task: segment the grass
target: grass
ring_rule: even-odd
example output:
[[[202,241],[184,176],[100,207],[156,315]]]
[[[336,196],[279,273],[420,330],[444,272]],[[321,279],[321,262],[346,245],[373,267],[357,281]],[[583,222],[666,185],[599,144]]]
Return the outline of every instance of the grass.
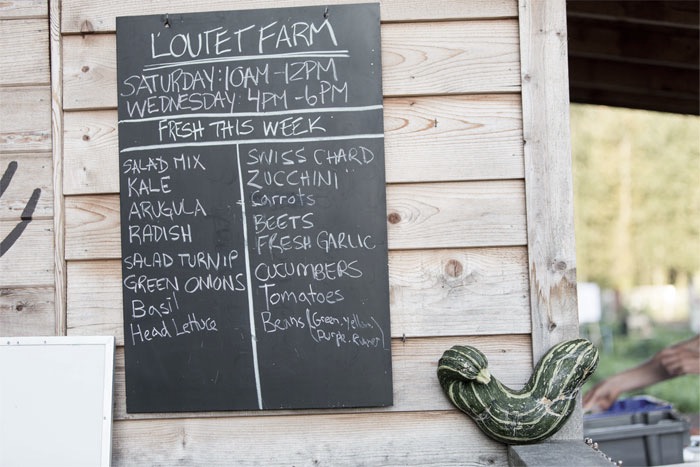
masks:
[[[654,326],[654,335],[650,338],[630,335],[613,334],[611,349],[607,349],[608,345],[598,345],[600,352],[600,360],[597,370],[583,388],[583,394],[597,382],[619,372],[637,365],[643,362],[667,346],[688,338],[694,335],[690,330],[671,327]],[[682,413],[700,413],[700,375],[685,375],[622,395],[622,398],[642,394],[652,396],[672,403],[676,410]],[[582,336],[586,337],[587,333],[582,329]]]

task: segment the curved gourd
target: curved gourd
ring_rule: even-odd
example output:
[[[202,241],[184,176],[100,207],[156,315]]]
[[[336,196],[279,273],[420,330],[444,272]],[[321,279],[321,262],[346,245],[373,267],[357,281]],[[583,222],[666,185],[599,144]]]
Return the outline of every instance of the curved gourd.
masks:
[[[486,356],[474,347],[463,345],[454,346],[443,354],[438,366],[438,378],[443,389],[452,403],[471,417],[480,428],[490,437],[506,444],[526,444],[540,441],[552,435],[561,428],[573,411],[577,394],[580,388],[594,371],[598,362],[598,350],[586,339],[575,339],[560,343],[550,349],[538,362],[529,380],[521,390],[510,389],[488,373]]]

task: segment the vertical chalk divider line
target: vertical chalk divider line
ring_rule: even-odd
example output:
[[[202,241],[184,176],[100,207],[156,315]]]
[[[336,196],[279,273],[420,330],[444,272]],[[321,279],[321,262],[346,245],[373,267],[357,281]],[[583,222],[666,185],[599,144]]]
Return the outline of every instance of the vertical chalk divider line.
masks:
[[[246,267],[246,273],[249,313],[251,341],[251,345],[255,377],[258,407],[261,411],[263,408],[259,368],[257,352],[257,341],[255,325],[254,306],[252,291],[252,286],[249,245],[247,223],[246,208],[243,179],[240,157],[240,144],[236,144],[236,157],[240,191],[240,202],[242,217],[244,255]]]

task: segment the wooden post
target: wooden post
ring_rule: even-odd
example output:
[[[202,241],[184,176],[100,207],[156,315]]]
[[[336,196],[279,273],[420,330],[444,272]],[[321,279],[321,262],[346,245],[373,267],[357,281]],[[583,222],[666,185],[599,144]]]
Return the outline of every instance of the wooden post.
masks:
[[[566,20],[565,0],[519,0],[524,153],[525,161],[526,201],[533,358],[535,362],[551,347],[557,343],[578,336],[578,322],[576,284],[576,265],[574,233],[569,114]],[[581,414],[579,410],[558,437],[563,438],[582,438]]]

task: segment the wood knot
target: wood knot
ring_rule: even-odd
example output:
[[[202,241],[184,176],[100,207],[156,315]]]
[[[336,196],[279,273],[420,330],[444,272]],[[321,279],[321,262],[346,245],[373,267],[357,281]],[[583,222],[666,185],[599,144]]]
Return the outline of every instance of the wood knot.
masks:
[[[396,224],[400,222],[401,221],[401,217],[399,213],[393,212],[389,214],[387,218],[389,223],[394,224]]]
[[[85,133],[82,137],[83,142],[84,141],[88,141],[90,140],[90,136],[86,134]]]
[[[80,30],[81,34],[90,34],[95,32],[94,27],[90,21],[89,20],[85,20],[81,25]]]
[[[90,67],[86,65],[82,67],[81,70],[83,73],[87,73],[90,69]]]
[[[16,311],[20,312],[23,311],[24,307],[24,304],[22,303],[18,303],[16,306]]]
[[[553,267],[555,271],[564,271],[567,269],[567,265],[565,261],[556,261],[555,263],[554,261]]]
[[[458,261],[454,259],[450,259],[447,263],[445,267],[445,272],[448,276],[455,277],[455,278],[461,276],[462,272],[463,272],[463,268],[462,264]]]

